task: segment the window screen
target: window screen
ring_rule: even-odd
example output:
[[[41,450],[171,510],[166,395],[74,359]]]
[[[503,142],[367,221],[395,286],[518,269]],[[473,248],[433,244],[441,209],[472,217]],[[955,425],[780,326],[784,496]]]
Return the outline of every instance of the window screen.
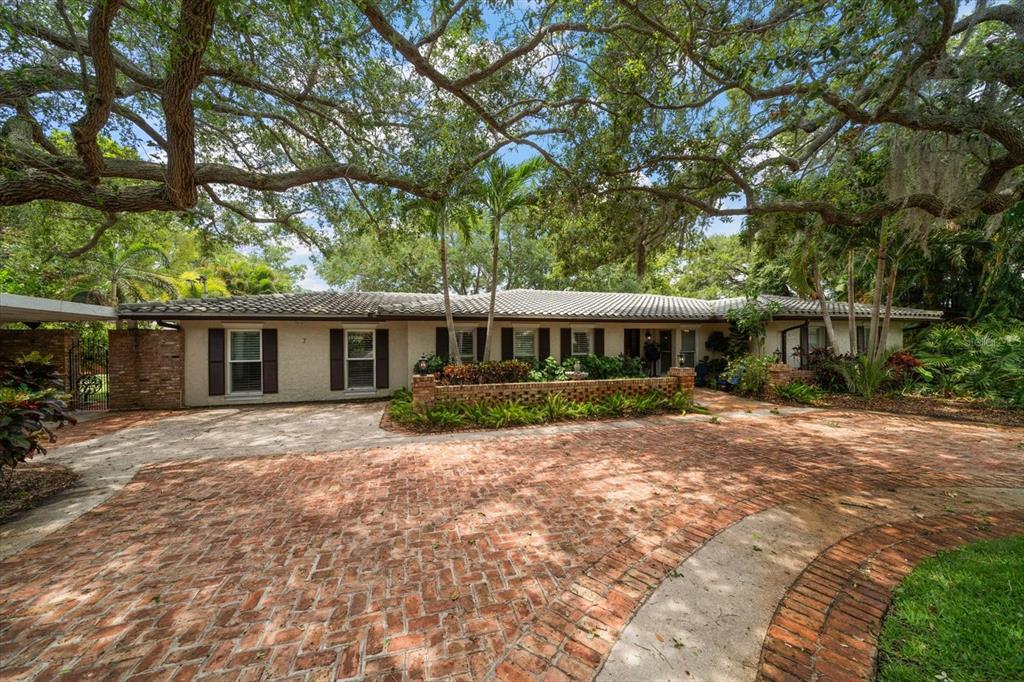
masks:
[[[375,388],[375,380],[374,333],[370,331],[346,331],[346,349],[347,371],[346,375],[349,388]]]
[[[230,393],[245,393],[260,392],[262,388],[262,374],[261,357],[262,333],[258,330],[239,330],[230,332],[229,337]]]
[[[513,354],[515,358],[519,358],[536,359],[536,330],[532,329],[514,330]]]
[[[695,359],[696,353],[696,330],[683,330],[681,339],[682,343],[681,348],[681,353],[683,357],[683,366],[688,367],[696,367]]]
[[[461,359],[466,362],[475,360],[475,334],[474,330],[457,330],[456,335],[457,343]]]
[[[591,330],[574,330],[572,332],[572,346],[571,351],[572,355],[589,355],[592,351],[592,334]]]

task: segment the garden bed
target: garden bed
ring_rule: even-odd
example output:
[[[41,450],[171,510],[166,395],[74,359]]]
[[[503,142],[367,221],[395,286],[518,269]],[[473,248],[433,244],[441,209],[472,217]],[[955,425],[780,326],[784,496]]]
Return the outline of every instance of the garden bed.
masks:
[[[6,488],[0,485],[0,523],[4,523],[19,513],[43,504],[50,497],[75,485],[79,477],[77,473],[65,466],[54,464],[19,465],[11,474],[12,480]]]
[[[533,404],[512,400],[493,402],[442,402],[424,406],[413,406],[411,394],[406,391],[396,393],[385,410],[379,426],[386,430],[407,434],[460,432],[535,426],[576,421],[603,421],[636,418],[661,414],[708,414],[706,409],[692,402],[690,395],[678,392],[670,398],[657,390],[640,396],[615,394],[593,401],[573,401],[560,394],[550,395],[543,403]]]
[[[1024,409],[994,407],[989,403],[976,400],[907,395],[880,395],[867,399],[856,394],[827,394],[823,397],[810,403],[814,407],[867,410],[951,420],[995,424],[1007,426],[1024,427]],[[773,395],[770,399],[774,402],[795,405],[807,404],[784,399]]]

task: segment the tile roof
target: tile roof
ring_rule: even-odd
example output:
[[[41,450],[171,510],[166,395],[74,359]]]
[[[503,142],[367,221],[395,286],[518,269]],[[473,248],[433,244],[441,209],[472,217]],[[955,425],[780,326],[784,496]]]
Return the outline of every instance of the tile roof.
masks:
[[[118,308],[119,317],[131,319],[247,318],[304,319],[387,318],[440,318],[445,314],[442,294],[373,292],[311,292],[125,304]],[[515,289],[497,292],[495,314],[497,318],[630,321],[635,320],[725,320],[729,310],[743,305],[748,300],[742,297],[710,300],[636,293],[557,291]],[[778,304],[780,317],[816,317],[820,315],[818,301],[790,297],[761,295],[757,300],[760,305]],[[454,317],[482,318],[487,316],[489,294],[451,296]],[[917,320],[940,319],[942,312],[899,307],[893,309],[892,319]],[[846,316],[846,303],[829,301],[830,314]],[[871,307],[865,304],[855,304],[855,312],[858,317],[870,317]]]
[[[376,292],[308,292],[194,299],[126,304],[119,306],[118,311],[120,317],[149,319],[160,317],[165,319],[198,318],[258,317],[262,316],[308,318],[343,318],[347,317],[364,318],[377,315],[379,309],[384,305],[442,298],[440,294]]]
[[[707,319],[712,313],[712,308],[706,300],[671,296],[630,293],[588,292],[515,289],[497,292],[495,306],[495,317],[536,318],[608,319],[630,320],[635,319]],[[382,315],[435,316],[444,315],[443,298],[385,305],[382,309]],[[452,301],[453,315],[458,316],[487,316],[490,295],[485,293],[471,296],[453,296]]]

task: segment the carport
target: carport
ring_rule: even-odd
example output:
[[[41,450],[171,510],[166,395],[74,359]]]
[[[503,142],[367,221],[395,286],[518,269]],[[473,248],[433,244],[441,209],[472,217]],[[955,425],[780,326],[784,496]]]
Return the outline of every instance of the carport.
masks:
[[[63,377],[66,389],[70,396],[69,402],[72,409],[104,409],[109,406],[108,354],[106,345],[84,343],[75,329],[62,328],[40,329],[40,323],[67,322],[114,322],[118,317],[113,307],[13,294],[0,293],[0,324],[23,323],[28,329],[0,329],[0,360],[10,360],[35,350],[50,357]]]

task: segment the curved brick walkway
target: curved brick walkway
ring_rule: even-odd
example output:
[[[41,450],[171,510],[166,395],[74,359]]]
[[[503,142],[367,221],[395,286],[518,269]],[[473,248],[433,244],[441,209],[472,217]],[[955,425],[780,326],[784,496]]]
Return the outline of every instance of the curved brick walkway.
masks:
[[[668,682],[688,674],[693,679],[720,682],[751,682],[758,669],[763,644],[776,609],[797,576],[826,549],[849,536],[878,525],[905,522],[922,516],[942,514],[954,506],[974,512],[1024,511],[1024,488],[928,488],[871,489],[854,493],[824,494],[751,514],[721,531],[685,560],[653,592],[619,636],[597,678],[598,682]]]
[[[179,461],[147,467],[119,493],[61,530],[0,564],[0,665],[9,677],[145,679],[309,679],[358,677],[364,679],[589,679],[599,669],[614,641],[653,586],[708,539],[745,516],[781,504],[844,491],[925,487],[1023,487],[1021,431],[856,413],[823,412],[785,417],[739,418],[717,426],[704,421],[654,422],[643,428],[582,431],[570,434],[422,444],[331,453],[212,461]]]
[[[803,571],[778,606],[763,647],[757,679],[784,682],[795,680],[833,680],[837,682],[855,682],[874,679],[877,660],[877,638],[894,589],[921,560],[943,551],[976,541],[1024,534],[1024,511],[940,515],[902,523],[877,526],[850,536],[826,550]]]

